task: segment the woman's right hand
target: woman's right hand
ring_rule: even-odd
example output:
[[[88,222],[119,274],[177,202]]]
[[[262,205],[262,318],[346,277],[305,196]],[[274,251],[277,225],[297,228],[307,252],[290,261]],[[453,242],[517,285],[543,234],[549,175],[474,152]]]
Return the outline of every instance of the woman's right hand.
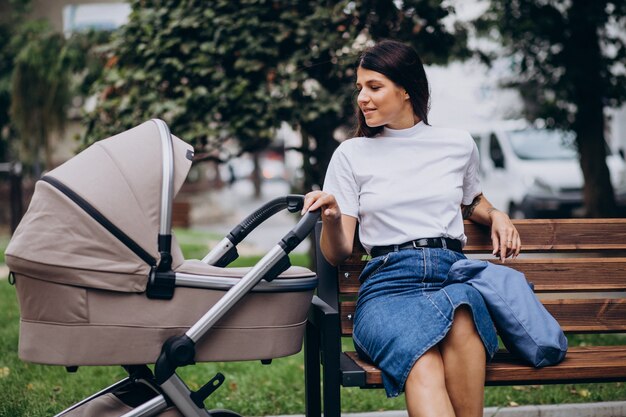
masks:
[[[334,195],[321,191],[312,191],[305,195],[302,214],[312,210],[321,209],[321,216],[323,225],[320,238],[320,246],[323,254],[330,264],[337,265],[348,257],[352,252],[353,245],[357,221],[355,217],[344,215],[341,212]]]
[[[341,220],[341,212],[334,195],[318,190],[306,193],[301,214],[321,208],[322,221],[327,222],[325,221],[337,222]]]

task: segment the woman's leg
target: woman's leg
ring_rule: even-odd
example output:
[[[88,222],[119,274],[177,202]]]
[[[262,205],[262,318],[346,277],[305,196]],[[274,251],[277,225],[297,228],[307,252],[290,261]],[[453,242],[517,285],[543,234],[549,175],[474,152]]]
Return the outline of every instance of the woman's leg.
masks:
[[[470,309],[466,306],[460,306],[455,313],[452,328],[439,345],[444,368],[445,382],[449,397],[457,417],[482,417],[483,411],[486,358],[485,348],[475,326]]]
[[[405,384],[405,396],[409,417],[454,417],[455,415],[450,399],[446,390],[446,384],[444,372],[444,363],[439,348],[435,345],[416,361],[409,374]]]

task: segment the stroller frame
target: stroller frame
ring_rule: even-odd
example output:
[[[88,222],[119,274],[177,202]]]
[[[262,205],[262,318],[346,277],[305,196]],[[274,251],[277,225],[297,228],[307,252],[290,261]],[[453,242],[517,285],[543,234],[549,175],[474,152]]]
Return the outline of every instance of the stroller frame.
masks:
[[[290,266],[288,254],[309,235],[319,218],[319,210],[305,214],[298,223],[197,321],[182,335],[172,337],[163,343],[160,355],[156,361],[153,375],[146,365],[124,366],[130,376],[56,414],[61,416],[102,395],[113,392],[131,382],[143,382],[159,394],[120,417],[148,417],[157,415],[173,404],[184,417],[215,417],[238,416],[235,412],[227,410],[207,410],[202,402],[224,382],[224,376],[219,373],[198,391],[192,391],[176,373],[177,368],[195,363],[195,344],[248,293],[257,286],[263,292],[262,280],[271,281]],[[146,293],[149,298],[172,299],[175,287],[207,288],[211,286],[210,277],[200,277],[172,271],[171,242],[171,221],[174,177],[173,172],[174,161],[171,134],[165,122],[158,119],[151,119],[157,125],[162,147],[162,160],[163,164],[158,245],[161,262],[151,270]],[[274,214],[286,208],[291,212],[299,211],[303,205],[303,196],[291,195],[271,201],[249,216],[229,233],[201,262],[221,267],[227,265],[238,256],[236,246],[258,225]]]

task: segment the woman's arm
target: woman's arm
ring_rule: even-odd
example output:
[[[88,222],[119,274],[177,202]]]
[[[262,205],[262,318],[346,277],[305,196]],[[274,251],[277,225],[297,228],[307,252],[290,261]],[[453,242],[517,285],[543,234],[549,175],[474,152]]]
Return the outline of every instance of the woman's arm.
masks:
[[[333,195],[320,191],[312,191],[305,196],[302,214],[308,211],[321,208],[322,226],[320,245],[323,254],[327,261],[334,266],[346,259],[352,252],[357,220],[356,218],[342,214]]]
[[[500,257],[503,263],[506,258],[511,256],[515,258],[519,255],[521,248],[521,241],[518,231],[512,223],[508,215],[494,208],[489,201],[485,198],[483,194],[479,194],[469,206],[462,205],[461,207],[464,219],[469,219],[475,222],[491,226],[491,236],[493,248],[493,255]]]

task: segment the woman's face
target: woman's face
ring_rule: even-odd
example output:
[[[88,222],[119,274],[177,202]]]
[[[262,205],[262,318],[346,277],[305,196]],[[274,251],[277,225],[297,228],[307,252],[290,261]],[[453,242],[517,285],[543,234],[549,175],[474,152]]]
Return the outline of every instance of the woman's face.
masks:
[[[359,67],[357,70],[357,88],[359,92],[357,100],[358,105],[365,118],[366,124],[370,127],[386,126],[392,129],[404,129],[412,127],[416,122],[409,96],[407,92],[384,75],[374,71]]]

